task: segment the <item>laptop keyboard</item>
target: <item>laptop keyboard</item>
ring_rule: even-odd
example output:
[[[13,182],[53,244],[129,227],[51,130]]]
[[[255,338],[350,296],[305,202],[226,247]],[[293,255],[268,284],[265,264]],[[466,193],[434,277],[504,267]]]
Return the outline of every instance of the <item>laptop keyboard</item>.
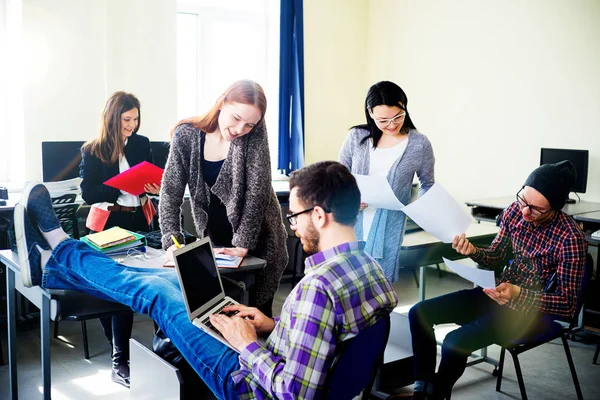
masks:
[[[237,304],[229,301],[226,303],[214,313],[212,314],[221,314],[226,316],[231,317],[239,313],[239,311],[232,311],[226,312],[222,311],[223,308],[227,306]],[[222,335],[211,323],[209,318],[208,316],[204,319],[203,319],[201,323],[211,330],[217,334]]]

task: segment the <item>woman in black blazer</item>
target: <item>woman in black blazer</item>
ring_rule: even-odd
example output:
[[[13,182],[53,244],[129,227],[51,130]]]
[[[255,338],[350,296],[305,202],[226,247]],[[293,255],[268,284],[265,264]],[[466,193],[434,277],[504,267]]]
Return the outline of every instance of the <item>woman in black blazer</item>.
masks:
[[[82,146],[82,161],[80,165],[81,188],[83,200],[91,206],[86,225],[91,231],[100,231],[117,226],[133,231],[148,231],[154,209],[146,193],[136,196],[112,187],[107,186],[103,182],[144,161],[154,163],[149,139],[136,133],[140,126],[140,102],[134,95],[123,92],[116,92],[108,99],[102,115],[102,124],[99,136]],[[133,312],[100,319],[104,332],[112,347],[112,380],[129,388],[129,339],[131,335],[133,319]],[[144,188],[147,193],[158,194],[160,190],[160,185],[146,184]]]

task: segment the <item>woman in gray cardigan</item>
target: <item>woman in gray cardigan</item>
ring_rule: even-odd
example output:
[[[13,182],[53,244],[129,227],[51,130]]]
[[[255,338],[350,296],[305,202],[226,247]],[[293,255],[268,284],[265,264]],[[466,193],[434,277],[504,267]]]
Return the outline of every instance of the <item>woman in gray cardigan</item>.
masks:
[[[281,275],[287,264],[286,233],[282,220],[280,207],[271,185],[271,170],[266,128],[263,121],[266,110],[266,99],[261,86],[252,81],[242,80],[232,84],[204,116],[180,121],[173,131],[171,146],[163,177],[159,207],[159,221],[162,233],[162,242],[165,249],[173,246],[171,235],[183,244],[181,209],[185,188],[189,187],[191,210],[197,234],[202,237],[208,235],[215,247],[222,247],[222,253],[240,256],[251,254],[266,260],[267,264],[264,270],[258,273],[251,297],[252,304],[270,317],[273,297],[278,287]]]
[[[421,185],[419,195],[427,191],[434,183],[434,158],[432,146],[427,137],[417,131],[407,110],[407,97],[403,90],[393,82],[384,81],[374,84],[368,91],[365,103],[366,124],[353,127],[350,131],[341,150],[339,159],[353,174],[386,176],[398,200],[404,204],[409,204],[413,179],[416,173]],[[406,216],[403,212],[369,207],[366,203],[361,203],[361,209],[355,229],[357,237],[366,241],[366,251],[380,263],[388,279],[393,282],[399,279],[399,254],[404,235]]]

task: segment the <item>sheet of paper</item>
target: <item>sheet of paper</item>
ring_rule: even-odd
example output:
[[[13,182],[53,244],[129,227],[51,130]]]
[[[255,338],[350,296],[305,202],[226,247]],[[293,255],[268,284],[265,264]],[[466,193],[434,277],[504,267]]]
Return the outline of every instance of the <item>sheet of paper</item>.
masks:
[[[460,206],[454,199],[439,183],[435,183],[427,192],[415,201],[402,209],[409,217],[423,229],[432,235],[445,243],[451,243],[454,237],[463,233],[466,231],[471,222],[471,218]]]
[[[473,267],[460,264],[460,263],[443,258],[444,262],[450,269],[463,278],[470,281],[483,288],[496,288],[495,281],[494,272],[489,270],[478,269]]]
[[[361,202],[367,203],[371,207],[393,210],[401,210],[404,206],[395,195],[385,176],[372,176],[353,174],[355,176],[361,195]]]

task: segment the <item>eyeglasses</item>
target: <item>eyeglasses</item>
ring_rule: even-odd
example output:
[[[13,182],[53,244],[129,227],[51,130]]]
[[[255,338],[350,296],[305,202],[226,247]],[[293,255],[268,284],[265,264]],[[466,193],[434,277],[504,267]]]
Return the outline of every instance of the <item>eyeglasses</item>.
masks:
[[[550,209],[545,211],[543,211],[539,208],[535,206],[533,206],[528,203],[519,195],[523,189],[521,189],[516,195],[517,202],[519,203],[520,209],[529,208],[530,211],[533,216],[538,216],[546,214],[553,210]]]
[[[291,226],[296,225],[297,219],[298,216],[304,213],[310,212],[310,211],[314,210],[315,207],[312,207],[293,214],[288,214],[287,213],[286,218]]]
[[[406,114],[405,112],[402,112],[394,117],[389,119],[385,119],[377,118],[372,114],[371,110],[369,110],[369,113],[371,117],[377,126],[384,128],[388,127],[390,124],[399,125]]]

